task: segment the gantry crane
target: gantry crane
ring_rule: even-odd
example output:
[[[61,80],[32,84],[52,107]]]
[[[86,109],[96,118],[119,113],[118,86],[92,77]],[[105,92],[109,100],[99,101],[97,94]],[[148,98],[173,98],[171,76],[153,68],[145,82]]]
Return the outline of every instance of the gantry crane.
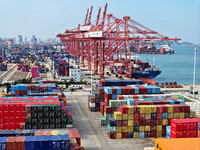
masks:
[[[100,7],[99,9],[96,20],[92,22],[91,21],[93,6],[91,6],[90,13],[88,8],[83,26],[79,24],[77,28],[69,30],[68,29],[62,34],[58,34],[57,37],[59,37],[62,42],[65,42],[68,47],[68,50],[71,56],[77,56],[79,62],[81,66],[85,66],[84,61],[86,58],[88,62],[88,70],[91,70],[91,63],[94,67],[93,70],[95,74],[99,74],[103,79],[104,75],[105,66],[110,65],[111,69],[113,69],[113,65],[116,64],[118,65],[118,73],[122,74],[122,68],[124,65],[126,72],[126,76],[131,78],[132,64],[130,46],[131,43],[139,44],[139,42],[145,43],[151,41],[177,41],[181,38],[170,38],[148,28],[132,19],[128,16],[125,16],[121,19],[116,17],[111,14],[107,14],[107,3],[104,9],[103,15],[100,19],[101,9]],[[117,55],[117,60],[114,60],[113,57]]]

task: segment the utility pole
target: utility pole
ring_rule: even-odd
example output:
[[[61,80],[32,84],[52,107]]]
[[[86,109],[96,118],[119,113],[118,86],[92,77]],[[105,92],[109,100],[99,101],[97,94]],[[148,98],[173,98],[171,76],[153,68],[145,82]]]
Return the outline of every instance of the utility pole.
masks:
[[[93,90],[92,89],[92,53],[93,51],[91,49],[91,95]]]

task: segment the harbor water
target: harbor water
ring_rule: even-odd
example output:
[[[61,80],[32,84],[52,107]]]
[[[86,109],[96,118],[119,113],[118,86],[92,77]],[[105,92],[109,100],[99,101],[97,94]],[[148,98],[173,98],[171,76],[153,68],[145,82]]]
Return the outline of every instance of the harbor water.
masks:
[[[150,54],[135,54],[139,56],[140,60],[145,62],[147,61],[151,64],[153,64],[153,59],[155,55],[155,60],[156,68],[160,69],[162,71],[161,73],[156,79],[157,82],[172,82],[176,81],[179,84],[193,84],[193,80],[194,62],[194,47],[188,46],[170,46],[174,49],[175,53],[171,55],[167,54],[164,55],[160,54],[154,54],[156,55]],[[197,48],[196,70],[196,84],[200,84],[200,48]]]

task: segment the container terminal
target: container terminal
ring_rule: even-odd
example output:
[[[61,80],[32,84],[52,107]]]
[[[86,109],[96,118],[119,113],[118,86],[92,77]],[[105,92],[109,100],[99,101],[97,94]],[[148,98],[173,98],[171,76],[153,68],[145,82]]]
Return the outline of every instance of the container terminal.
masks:
[[[91,21],[93,6],[87,11],[84,24],[77,27],[71,30],[67,29],[65,33],[56,35],[63,42],[59,45],[29,45],[15,46],[10,38],[5,45],[5,41],[0,41],[1,46],[0,69],[1,91],[0,104],[0,149],[5,150],[33,150],[40,149],[44,150],[48,149],[79,150],[89,149],[94,150],[115,150],[119,149],[142,150],[159,150],[163,149],[170,150],[199,150],[200,146],[200,103],[198,100],[198,92],[196,98],[192,97],[190,86],[180,85],[176,82],[167,82],[161,85],[154,80],[162,71],[154,65],[140,61],[138,57],[133,56],[133,46],[142,49],[146,52],[143,47],[150,45],[154,46],[154,42],[158,40],[163,41],[177,41],[181,39],[177,38],[169,38],[150,29],[133,20],[128,16],[121,18],[114,17],[112,14],[107,14],[107,3],[101,17],[101,8],[100,8],[95,22]],[[159,51],[165,53],[168,47]],[[150,54],[158,52],[149,50]]]

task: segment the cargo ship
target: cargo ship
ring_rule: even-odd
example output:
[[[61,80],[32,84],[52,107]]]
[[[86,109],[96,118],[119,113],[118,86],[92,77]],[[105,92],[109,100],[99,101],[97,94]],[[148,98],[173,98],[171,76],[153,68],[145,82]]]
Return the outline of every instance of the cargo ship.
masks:
[[[133,47],[132,45],[131,50],[132,52],[140,54],[174,54],[174,50],[169,46],[171,45],[161,45],[163,46],[159,49],[155,49],[157,48],[154,46],[145,46]]]
[[[131,73],[132,78],[144,78],[153,79],[158,76],[161,72],[159,69],[155,68],[155,65],[149,65],[149,63],[148,62],[144,62],[140,61],[138,56],[131,55],[132,72]],[[122,73],[125,74],[126,74],[126,70],[125,67],[122,67]],[[125,58],[124,54],[123,56],[122,54],[122,58]],[[129,60],[129,57],[128,58]]]

